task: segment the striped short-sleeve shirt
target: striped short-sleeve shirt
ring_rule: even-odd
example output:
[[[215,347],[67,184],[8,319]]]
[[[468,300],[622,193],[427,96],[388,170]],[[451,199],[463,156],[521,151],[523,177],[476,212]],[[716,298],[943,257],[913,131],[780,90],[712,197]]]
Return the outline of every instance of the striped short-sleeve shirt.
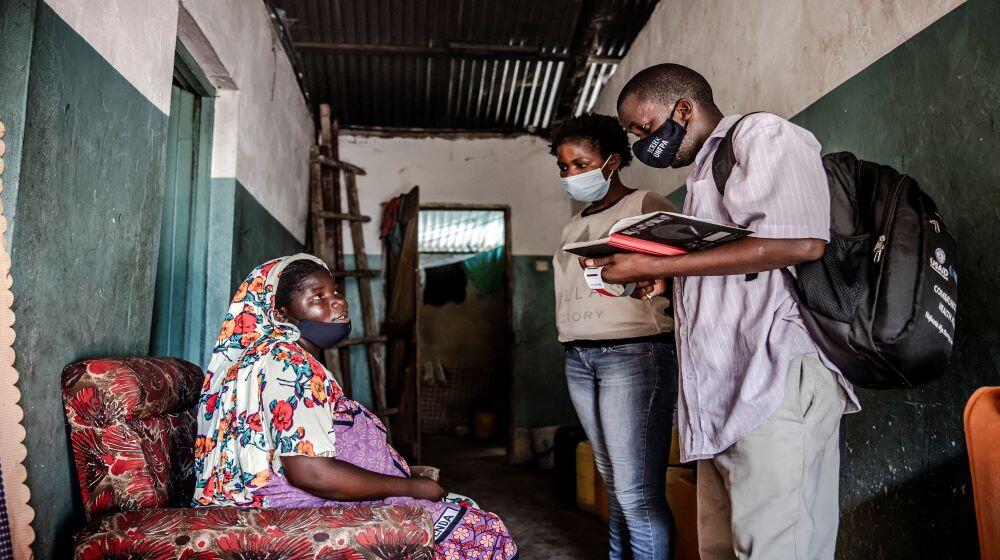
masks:
[[[744,275],[679,278],[675,283],[676,334],[681,378],[678,411],[682,461],[709,458],[727,448],[767,420],[783,401],[786,371],[796,357],[817,352],[780,270],[761,273],[749,282]],[[737,162],[722,197],[717,191],[710,166],[718,144],[740,115],[724,117],[697,155],[694,169],[688,177],[684,213],[754,230],[755,237],[796,239],[809,238],[829,240],[830,206],[827,182],[820,155],[820,145],[811,133],[777,116],[764,113],[748,116],[739,127],[733,142]],[[861,410],[850,383],[836,373],[849,399],[845,412]]]

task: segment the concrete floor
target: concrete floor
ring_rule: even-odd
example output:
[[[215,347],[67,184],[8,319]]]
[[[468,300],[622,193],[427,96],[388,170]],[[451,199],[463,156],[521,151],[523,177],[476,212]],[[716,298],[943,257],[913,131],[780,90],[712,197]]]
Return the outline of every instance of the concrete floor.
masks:
[[[552,472],[529,466],[512,466],[507,463],[504,449],[452,437],[425,435],[423,439],[423,463],[441,468],[441,483],[446,490],[471,497],[485,509],[499,514],[507,525],[519,548],[521,560],[595,560],[608,558],[607,527],[593,517],[557,500],[553,491]]]

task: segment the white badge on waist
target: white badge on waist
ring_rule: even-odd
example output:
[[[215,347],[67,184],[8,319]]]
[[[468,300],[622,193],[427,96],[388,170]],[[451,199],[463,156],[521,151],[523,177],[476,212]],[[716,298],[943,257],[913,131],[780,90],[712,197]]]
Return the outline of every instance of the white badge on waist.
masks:
[[[602,278],[601,273],[604,267],[589,267],[584,270],[585,277],[588,287],[603,295],[614,297],[623,297],[630,296],[635,288],[635,283],[630,283],[625,285],[605,283]]]

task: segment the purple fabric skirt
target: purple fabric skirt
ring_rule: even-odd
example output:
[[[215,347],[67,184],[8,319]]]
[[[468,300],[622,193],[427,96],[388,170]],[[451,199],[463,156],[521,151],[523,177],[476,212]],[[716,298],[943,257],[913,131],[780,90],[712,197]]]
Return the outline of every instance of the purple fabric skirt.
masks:
[[[278,508],[310,508],[326,506],[391,505],[408,505],[421,507],[431,512],[434,523],[435,558],[449,560],[512,560],[518,557],[517,548],[504,523],[496,514],[478,509],[474,504],[459,497],[450,497],[443,501],[435,502],[407,497],[393,497],[378,501],[346,502],[326,500],[308,493],[290,484],[286,478],[277,473],[272,473],[272,480],[265,486],[254,491],[254,495],[265,496],[265,507]],[[336,404],[334,416],[337,459],[379,474],[402,477],[410,477],[409,466],[388,442],[387,432],[380,420],[357,402],[344,398]]]

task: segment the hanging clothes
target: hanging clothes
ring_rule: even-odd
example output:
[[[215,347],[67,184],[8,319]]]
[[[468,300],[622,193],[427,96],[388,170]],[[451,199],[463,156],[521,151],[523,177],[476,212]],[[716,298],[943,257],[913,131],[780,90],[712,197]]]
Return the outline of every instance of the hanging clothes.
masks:
[[[464,261],[465,270],[469,280],[473,285],[478,296],[487,297],[499,293],[502,289],[505,267],[505,246],[499,246],[493,249],[476,255]]]
[[[384,204],[380,226],[380,238],[388,244],[393,253],[398,254],[401,250],[403,238],[402,217],[404,209],[404,196],[402,195],[393,198]]]
[[[466,298],[467,277],[463,262],[449,265],[426,269],[425,274],[426,279],[424,287],[423,302],[428,305],[442,306],[448,303],[463,303]]]

